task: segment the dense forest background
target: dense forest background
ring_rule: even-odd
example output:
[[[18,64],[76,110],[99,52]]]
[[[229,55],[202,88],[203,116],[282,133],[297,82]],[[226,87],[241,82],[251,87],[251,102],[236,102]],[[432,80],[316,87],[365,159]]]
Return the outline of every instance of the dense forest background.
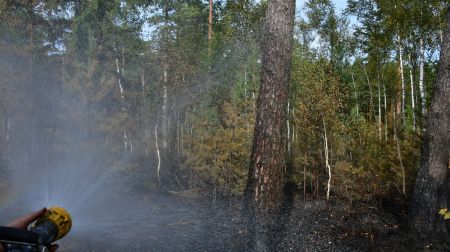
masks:
[[[1,177],[6,180],[6,171],[15,165],[46,166],[57,157],[83,152],[99,156],[105,164],[117,168],[141,181],[133,186],[140,190],[163,190],[214,201],[239,199],[244,191],[248,171],[255,118],[255,109],[260,77],[262,28],[266,6],[266,1],[194,1],[93,0],[51,1],[29,0],[12,1],[2,0],[0,6],[0,161]],[[351,204],[355,202],[371,207],[393,199],[399,204],[408,200],[412,192],[419,162],[424,125],[435,81],[447,1],[429,0],[362,1],[349,0],[346,9],[340,14],[330,0],[307,0],[297,14],[286,126],[287,159],[290,188],[303,199],[336,197]]]

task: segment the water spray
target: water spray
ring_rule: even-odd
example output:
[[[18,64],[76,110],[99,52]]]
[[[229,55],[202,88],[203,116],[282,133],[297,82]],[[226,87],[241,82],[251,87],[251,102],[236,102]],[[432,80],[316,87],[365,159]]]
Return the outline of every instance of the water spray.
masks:
[[[24,230],[8,227],[0,227],[0,242],[4,244],[8,252],[44,252],[49,251],[51,243],[62,238],[70,231],[72,224],[72,220],[70,215],[63,207],[54,206],[49,208],[43,216],[36,220],[33,226],[30,227],[29,230]]]

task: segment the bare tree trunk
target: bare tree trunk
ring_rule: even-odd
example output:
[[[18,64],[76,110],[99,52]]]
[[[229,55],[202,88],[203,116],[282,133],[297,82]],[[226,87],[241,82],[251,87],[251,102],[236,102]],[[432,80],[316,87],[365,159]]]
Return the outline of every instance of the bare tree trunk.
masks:
[[[426,95],[425,91],[424,74],[424,64],[425,66],[424,57],[424,43],[423,38],[420,38],[419,51],[419,87],[421,102],[421,108],[423,121],[425,122],[426,110]],[[423,128],[425,125],[425,123],[423,123]]]
[[[121,69],[119,62],[119,58],[117,56],[115,59],[116,68],[116,72],[118,80],[118,83],[121,100],[121,109],[124,113],[125,111],[125,101],[123,83],[122,84],[123,76],[123,65]],[[128,139],[126,129],[127,128],[123,127],[123,137],[124,151],[126,154],[128,147]],[[117,49],[114,43],[114,49],[117,53]],[[122,62],[124,62],[123,59]]]
[[[381,102],[381,88],[380,77],[380,73],[377,73],[377,78],[378,96],[378,124],[379,136],[379,140],[381,140],[382,136],[382,119]]]
[[[306,202],[306,173],[307,157],[307,151],[305,147],[304,156],[303,173],[303,194],[304,202]]]
[[[156,152],[158,160],[157,167],[157,175],[158,183],[161,187],[160,171],[161,163],[161,157],[159,148],[158,137],[158,130],[159,118],[159,114],[158,117],[157,121],[155,125],[154,132],[155,142]]]
[[[324,144],[325,158],[325,162],[328,176],[327,187],[326,199],[329,200],[330,195],[331,181],[331,168],[329,164],[329,158],[328,141],[326,127],[325,121],[323,119],[324,135]]]
[[[294,19],[295,13],[295,0],[270,0],[268,4],[266,15],[264,37],[262,48],[262,60],[260,90],[257,102],[257,111],[250,166],[247,183],[244,195],[244,207],[249,225],[251,237],[249,246],[253,249],[259,251],[274,251],[273,238],[269,230],[275,227],[276,221],[281,209],[284,184],[286,149],[286,108],[288,101],[288,84],[290,76],[292,53]]]
[[[352,81],[354,90],[354,94],[356,107],[356,116],[359,117],[359,111],[358,96],[355,82],[354,75],[352,72]]]
[[[409,60],[410,66],[409,70],[410,78],[411,99],[411,105],[413,121],[413,129],[415,132],[416,128],[416,124],[415,107],[414,89],[414,85],[413,70],[412,72],[413,65],[411,59],[411,54],[409,54]]]
[[[448,170],[450,151],[450,45],[450,14],[447,14],[446,21],[446,27],[441,48],[441,53],[438,71],[430,108],[428,112],[426,130],[424,136],[424,143],[422,147],[421,164],[418,173],[413,195],[409,218],[410,227],[417,232],[430,235],[434,232],[447,232],[445,225],[444,219],[438,215],[439,210],[448,207]]]
[[[164,152],[167,148],[167,135],[169,120],[168,110],[169,102],[169,96],[167,88],[167,80],[168,68],[167,64],[164,64],[163,75],[164,86],[163,87],[163,95],[162,116],[162,144]]]
[[[388,130],[388,115],[387,102],[386,89],[386,85],[383,81],[383,92],[384,100],[385,116],[385,140],[387,140]]]
[[[144,138],[145,136],[145,109],[146,105],[145,96],[145,87],[146,83],[145,81],[145,77],[144,73],[141,73],[141,79],[142,95],[141,100],[142,98],[141,116],[141,133]]]
[[[210,41],[211,43],[212,37],[213,28],[212,30],[213,23],[213,0],[209,0],[209,11],[208,26],[209,30],[208,28],[208,41]]]
[[[212,47],[211,46],[212,39],[213,33],[213,0],[209,0],[209,9],[208,26],[208,55],[211,56]]]
[[[371,115],[372,113],[374,120],[375,118],[375,113],[373,100],[373,96],[370,82],[365,66],[363,66],[363,68],[367,81],[369,89],[370,99],[370,103]]]
[[[400,69],[401,89],[401,118],[403,121],[404,123],[405,113],[405,84],[404,73],[403,54],[403,48],[401,44],[401,38],[398,30],[398,46],[397,44],[398,49],[399,59]]]
[[[395,112],[394,114],[394,126],[393,124],[394,132],[394,137],[396,144],[397,155],[399,160],[400,167],[402,176],[402,193],[406,195],[406,176],[405,169],[403,165],[402,157],[400,147],[400,141],[397,132],[397,119],[395,116]]]
[[[286,135],[287,139],[287,146],[288,156],[292,155],[291,154],[291,147],[290,130],[290,105],[289,101],[288,101],[286,109],[287,109],[287,114],[286,123],[287,131]]]

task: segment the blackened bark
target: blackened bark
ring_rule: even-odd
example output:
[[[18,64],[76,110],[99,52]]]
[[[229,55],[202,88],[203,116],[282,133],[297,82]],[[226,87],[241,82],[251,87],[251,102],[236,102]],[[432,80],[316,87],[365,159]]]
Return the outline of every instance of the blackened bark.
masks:
[[[450,15],[447,15],[447,26],[441,48],[441,53],[438,73],[434,89],[431,106],[428,115],[423,147],[420,167],[418,173],[411,206],[409,220],[410,227],[421,234],[431,234],[435,232],[446,232],[444,218],[438,215],[439,210],[443,208],[447,208],[448,192],[449,183],[448,185],[447,174],[450,151]]]
[[[250,245],[253,249],[260,251],[271,250],[271,241],[269,233],[280,212],[282,200],[284,174],[286,167],[286,136],[285,132],[286,118],[286,108],[288,100],[288,84],[290,76],[295,5],[295,0],[270,0],[268,4],[268,8],[266,13],[264,41],[262,45],[262,62],[260,90],[257,102],[257,112],[250,166],[245,194],[244,203],[250,230],[254,243]]]

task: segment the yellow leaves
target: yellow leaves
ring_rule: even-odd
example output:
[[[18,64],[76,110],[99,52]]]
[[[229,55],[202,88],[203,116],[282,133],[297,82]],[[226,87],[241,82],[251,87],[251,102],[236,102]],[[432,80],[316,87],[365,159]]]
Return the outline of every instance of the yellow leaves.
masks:
[[[447,208],[443,208],[445,209],[441,209],[439,212],[439,214],[443,216],[444,220],[450,219],[450,213]]]
[[[214,183],[223,190],[235,195],[242,194],[245,185],[251,148],[254,124],[254,113],[251,109],[251,103],[246,105],[245,101],[242,103],[223,102],[220,106],[220,119],[213,117],[203,116],[193,119],[193,125],[195,129],[193,135],[188,134],[184,141],[185,151],[185,163],[192,173],[194,178],[197,177],[202,179],[201,183],[193,182],[201,187],[203,182]],[[204,126],[204,122],[207,122],[207,127]]]

